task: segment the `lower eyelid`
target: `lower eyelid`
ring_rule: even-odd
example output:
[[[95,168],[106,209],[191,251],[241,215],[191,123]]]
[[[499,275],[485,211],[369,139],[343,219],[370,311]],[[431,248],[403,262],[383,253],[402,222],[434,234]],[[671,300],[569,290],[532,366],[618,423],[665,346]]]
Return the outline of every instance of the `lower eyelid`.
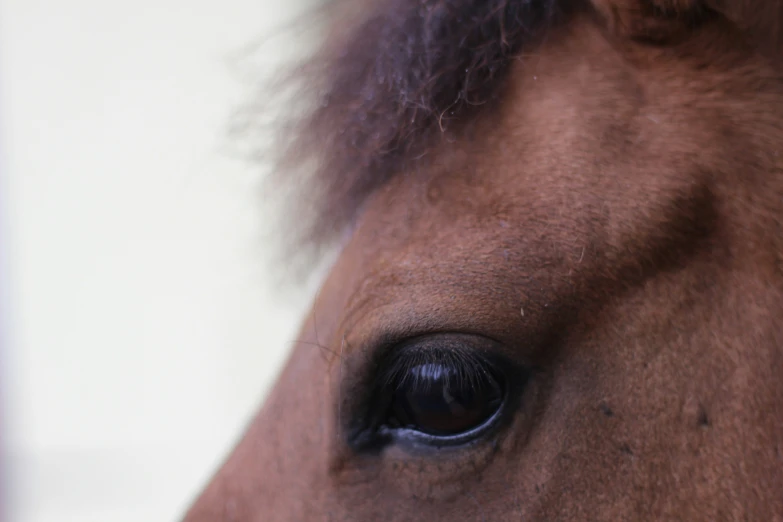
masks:
[[[477,440],[497,428],[504,414],[505,400],[492,415],[482,424],[462,433],[450,436],[434,436],[412,429],[402,428],[384,429],[380,431],[387,435],[391,441],[409,450],[430,450],[434,448],[456,448]]]

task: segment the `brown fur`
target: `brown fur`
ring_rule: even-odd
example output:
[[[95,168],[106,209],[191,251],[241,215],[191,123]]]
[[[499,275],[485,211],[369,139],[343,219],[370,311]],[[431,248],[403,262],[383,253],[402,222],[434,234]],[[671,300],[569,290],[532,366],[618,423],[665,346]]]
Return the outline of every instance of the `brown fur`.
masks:
[[[509,55],[481,54],[479,42],[444,63],[500,60],[501,76],[485,77],[474,99],[456,68],[442,87],[429,89],[423,114],[412,101],[436,67],[410,71],[411,60],[390,60],[387,44],[428,32],[420,6],[476,7],[490,41],[496,42],[503,24],[489,23],[479,2],[384,0],[368,5],[366,19],[334,45],[341,60],[329,62],[328,90],[341,94],[309,120],[315,123],[300,145],[314,146],[313,137],[327,136],[316,153],[327,159],[318,173],[327,188],[317,219],[352,225],[352,234],[321,290],[285,371],[242,441],[186,517],[186,522],[318,520],[682,520],[783,520],[783,159],[783,65],[770,19],[781,12],[777,2],[750,1],[731,3],[664,0],[598,0],[570,5],[534,40],[520,39]],[[376,353],[390,344],[439,332],[470,334],[493,339],[507,358],[540,369],[525,389],[510,421],[495,435],[459,449],[417,453],[392,445],[377,453],[358,450],[347,435],[378,374]],[[379,69],[400,80],[380,83],[389,100],[369,96],[367,118],[361,119],[362,93]],[[438,115],[453,94],[464,103],[441,140]],[[437,48],[458,54],[463,22],[445,21],[452,42]],[[471,107],[476,99],[493,103]],[[513,2],[492,2],[507,9]]]
[[[306,187],[295,213],[300,219],[295,250],[336,238],[354,220],[366,197],[392,177],[414,167],[416,162],[442,134],[497,100],[511,61],[563,13],[551,1],[467,0],[385,1],[372,2],[372,9],[335,8],[334,33],[328,44],[295,78],[316,100],[315,107],[296,124],[292,142],[276,144],[287,151],[277,169],[276,183],[294,183]],[[318,167],[306,181],[295,175],[315,163]]]

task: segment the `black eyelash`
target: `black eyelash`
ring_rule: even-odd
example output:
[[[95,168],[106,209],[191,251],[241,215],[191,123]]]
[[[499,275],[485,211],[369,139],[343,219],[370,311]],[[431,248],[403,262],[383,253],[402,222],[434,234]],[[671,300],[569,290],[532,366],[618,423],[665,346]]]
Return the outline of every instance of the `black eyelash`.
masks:
[[[494,367],[493,362],[474,350],[466,349],[461,346],[422,346],[418,344],[407,343],[407,345],[399,348],[392,353],[388,360],[383,362],[380,366],[385,370],[378,376],[379,387],[388,390],[397,390],[404,386],[421,387],[426,390],[433,381],[425,379],[420,383],[419,373],[413,373],[409,371],[418,366],[426,364],[436,364],[444,366],[457,377],[460,386],[467,384],[473,389],[486,376],[488,367]]]

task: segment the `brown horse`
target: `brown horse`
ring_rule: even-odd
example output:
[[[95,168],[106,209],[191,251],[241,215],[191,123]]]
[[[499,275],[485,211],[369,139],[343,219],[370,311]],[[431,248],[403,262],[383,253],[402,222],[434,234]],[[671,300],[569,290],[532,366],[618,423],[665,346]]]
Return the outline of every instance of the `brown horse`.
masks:
[[[775,0],[369,0],[331,6],[336,17],[322,52],[300,76],[319,99],[300,124],[280,172],[309,188],[295,214],[303,232],[297,248],[339,243],[340,255],[320,291],[286,368],[248,432],[186,517],[187,522],[482,520],[584,520],[783,521],[783,155],[783,2]],[[294,175],[310,165],[318,165],[308,183]]]

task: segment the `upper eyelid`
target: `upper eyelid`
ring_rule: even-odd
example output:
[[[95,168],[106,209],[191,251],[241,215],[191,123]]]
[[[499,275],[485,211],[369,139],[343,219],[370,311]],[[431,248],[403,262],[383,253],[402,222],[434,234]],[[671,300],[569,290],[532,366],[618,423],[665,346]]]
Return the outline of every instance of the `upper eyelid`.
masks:
[[[497,343],[498,352],[519,364],[531,367],[543,358],[549,359],[542,351],[548,351],[553,339],[559,335],[552,329],[563,330],[557,327],[558,306],[551,302],[546,313],[522,317],[517,306],[510,300],[508,306],[498,307],[496,303],[489,305],[483,300],[474,301],[475,295],[460,301],[467,305],[454,308],[438,306],[428,307],[426,302],[407,303],[403,302],[392,302],[374,309],[372,314],[355,317],[343,323],[340,329],[345,333],[345,352],[352,357],[359,352],[364,360],[372,360],[398,346],[414,339],[438,335],[455,334],[483,337]]]

